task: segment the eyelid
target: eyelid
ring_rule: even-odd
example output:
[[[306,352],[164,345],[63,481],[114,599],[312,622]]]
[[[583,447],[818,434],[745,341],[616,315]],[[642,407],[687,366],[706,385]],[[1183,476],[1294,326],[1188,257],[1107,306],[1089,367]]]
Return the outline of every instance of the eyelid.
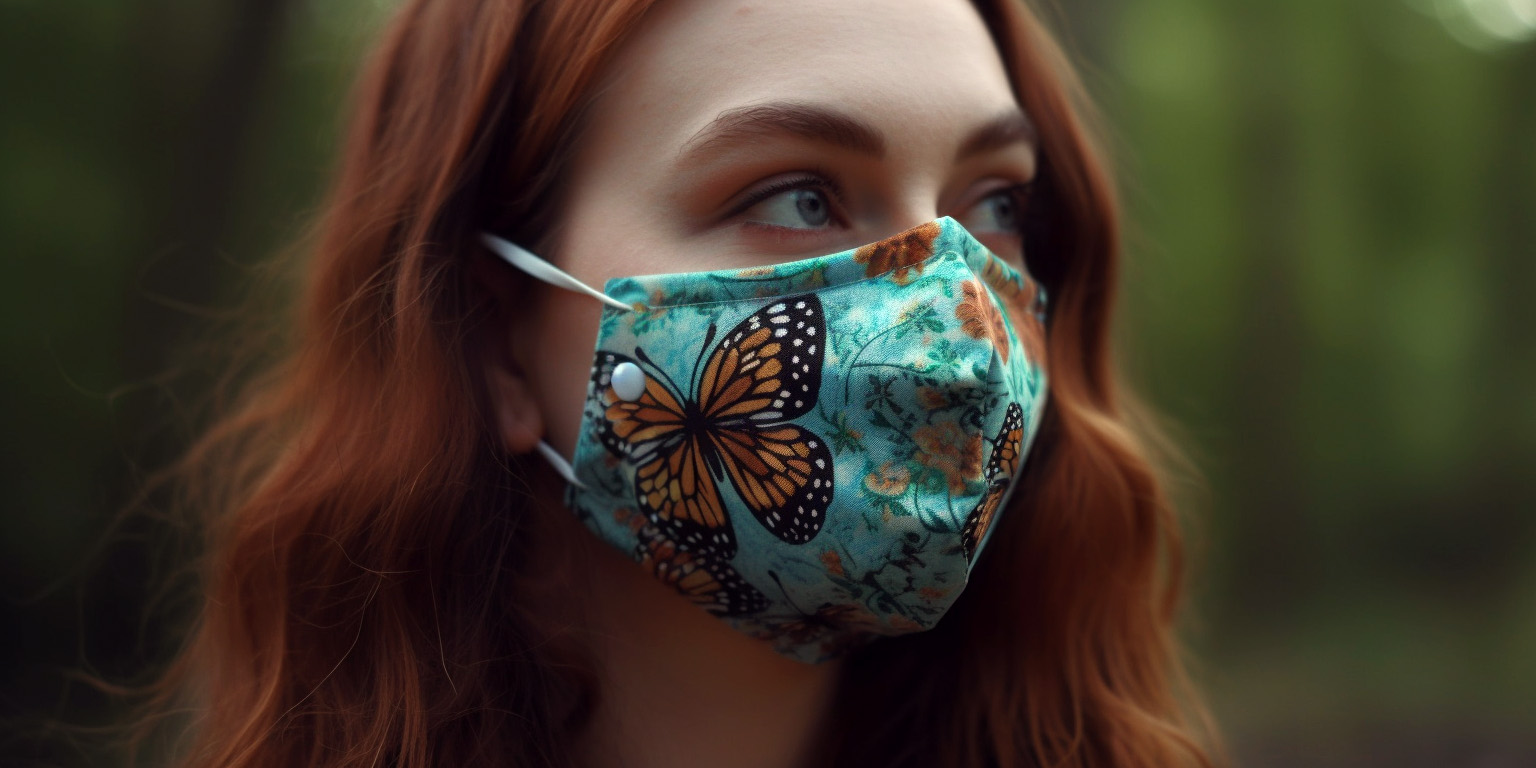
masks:
[[[999,194],[1007,193],[1018,201],[1027,201],[1033,183],[1033,179],[1021,182],[1015,181],[1005,178],[994,178],[989,180],[984,184],[979,186],[980,191],[973,193],[959,210],[968,211],[983,201]]]
[[[749,192],[739,202],[732,204],[723,218],[731,218],[741,215],[753,207],[778,195],[799,189],[817,189],[825,192],[833,203],[839,207],[843,205],[843,196],[841,187],[829,175],[812,172],[801,172],[797,174],[785,174]]]

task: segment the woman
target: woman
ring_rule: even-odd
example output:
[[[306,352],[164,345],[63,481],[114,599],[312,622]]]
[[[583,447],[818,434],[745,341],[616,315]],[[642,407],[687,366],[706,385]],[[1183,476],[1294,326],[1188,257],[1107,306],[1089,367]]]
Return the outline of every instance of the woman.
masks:
[[[165,685],[195,710],[185,763],[214,766],[678,765],[1159,766],[1211,764],[1193,730],[1169,627],[1179,591],[1179,536],[1141,446],[1128,428],[1108,357],[1107,336],[1116,267],[1116,220],[1110,185],[1079,123],[1075,80],[1031,14],[1011,1],[746,0],[408,0],[364,75],[338,179],[319,226],[293,349],[192,452],[193,489],[212,491],[205,603],[195,635]],[[874,422],[895,442],[875,450]],[[777,343],[773,323],[799,329]]]

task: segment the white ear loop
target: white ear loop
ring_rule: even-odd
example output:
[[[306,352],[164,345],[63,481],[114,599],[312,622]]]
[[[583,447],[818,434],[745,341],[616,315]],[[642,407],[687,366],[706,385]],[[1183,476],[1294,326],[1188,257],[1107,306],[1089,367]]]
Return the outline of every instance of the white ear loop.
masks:
[[[514,267],[534,278],[552,285],[592,297],[610,306],[626,311],[635,311],[632,307],[595,290],[532,253],[508,241],[487,233],[482,233],[482,241],[494,252]],[[572,465],[554,448],[541,440],[536,445],[537,451],[567,483],[585,491],[587,487],[576,477]]]
[[[538,452],[555,470],[567,483],[580,489],[586,490],[586,486],[576,478],[572,465],[557,451],[542,440],[536,446]]]
[[[626,311],[634,311],[634,308],[592,288],[532,253],[508,241],[487,233],[482,233],[482,241],[492,250],[514,267],[534,278],[552,285],[594,298],[610,306]]]

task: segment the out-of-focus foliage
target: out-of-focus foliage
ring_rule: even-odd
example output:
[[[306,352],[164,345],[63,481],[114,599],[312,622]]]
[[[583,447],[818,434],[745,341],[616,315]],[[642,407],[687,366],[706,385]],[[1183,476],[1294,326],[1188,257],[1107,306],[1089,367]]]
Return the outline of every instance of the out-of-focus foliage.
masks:
[[[1121,150],[1133,227],[1123,346],[1153,400],[1183,424],[1188,446],[1209,478],[1204,576],[1197,583],[1205,624],[1200,643],[1220,717],[1255,765],[1536,765],[1536,308],[1536,46],[1505,25],[1499,38],[1468,20],[1500,0],[1406,4],[1398,0],[1291,0],[1281,3],[1169,0],[1100,6],[1097,79]],[[1536,4],[1507,3],[1536,34]]]
[[[1157,3],[1063,2],[1092,90],[1104,105],[1131,216],[1121,346],[1132,377],[1169,416],[1206,478],[1206,490],[1190,494],[1205,527],[1196,582],[1195,653],[1235,752],[1248,766],[1536,765],[1536,243],[1536,5],[1528,0],[1167,0]],[[183,555],[171,546],[176,528],[141,518],[105,536],[130,491],[196,424],[181,412],[214,371],[177,350],[228,306],[250,268],[298,237],[317,198],[335,146],[346,83],[388,3],[291,0],[0,1],[0,230],[7,255],[0,291],[4,512],[0,519],[0,716],[21,721],[24,735],[0,743],[0,755],[28,753],[46,722],[101,723],[117,716],[109,700],[65,679],[67,669],[132,680],[176,638],[143,608]],[[93,764],[94,754],[66,737],[46,739],[56,763]]]

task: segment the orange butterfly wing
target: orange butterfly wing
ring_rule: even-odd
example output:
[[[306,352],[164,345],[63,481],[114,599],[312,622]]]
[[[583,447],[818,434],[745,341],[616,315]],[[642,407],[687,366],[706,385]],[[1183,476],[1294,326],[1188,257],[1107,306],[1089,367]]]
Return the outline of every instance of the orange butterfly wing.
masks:
[[[985,478],[989,484],[987,493],[968,516],[962,532],[962,545],[968,559],[974,556],[975,551],[991,524],[1017,468],[1022,448],[1023,424],[1023,409],[1016,403],[1010,403],[1005,414],[1004,422],[993,442],[993,450],[985,469]]]
[[[618,364],[635,362],[614,353],[602,353],[592,375],[605,407],[599,438],[608,448],[636,463],[636,500],[653,521],[662,524],[678,523],[684,528],[703,529],[688,538],[706,537],[730,550],[734,549],[717,485],[704,451],[712,449],[687,429],[686,405],[656,376],[647,376],[645,389],[635,401],[623,401],[612,391],[611,372]]]
[[[734,556],[736,545],[717,479],[728,476],[738,495],[766,529],[788,543],[806,543],[819,532],[832,497],[832,457],[823,439],[787,421],[810,412],[820,388],[825,325],[819,300],[809,294],[770,303],[725,333],[699,372],[697,404],[672,391],[664,375],[640,350],[636,353],[647,374],[645,390],[635,401],[623,401],[612,391],[611,372],[619,364],[637,362],[616,353],[600,353],[593,370],[593,392],[600,396],[604,419],[597,432],[605,446],[634,463],[638,503],[654,523],[665,526],[680,544],[695,551]]]
[[[768,530],[789,543],[798,544],[808,542],[818,533],[831,498],[831,455],[823,443],[812,434],[793,424],[751,430],[718,430],[711,435],[734,487],[752,512]]]
[[[699,380],[699,409],[710,425],[706,431],[714,454],[742,500],[767,530],[790,544],[809,542],[821,529],[832,495],[832,457],[823,439],[797,425],[783,422],[807,414],[815,404],[821,382],[824,328],[821,303],[812,294],[773,302],[728,331],[704,367]]]
[[[639,542],[635,550],[635,559],[656,577],[704,609],[718,615],[731,616],[760,612],[768,606],[768,598],[748,583],[730,566],[706,556],[681,548],[654,525],[645,525],[639,531]]]

